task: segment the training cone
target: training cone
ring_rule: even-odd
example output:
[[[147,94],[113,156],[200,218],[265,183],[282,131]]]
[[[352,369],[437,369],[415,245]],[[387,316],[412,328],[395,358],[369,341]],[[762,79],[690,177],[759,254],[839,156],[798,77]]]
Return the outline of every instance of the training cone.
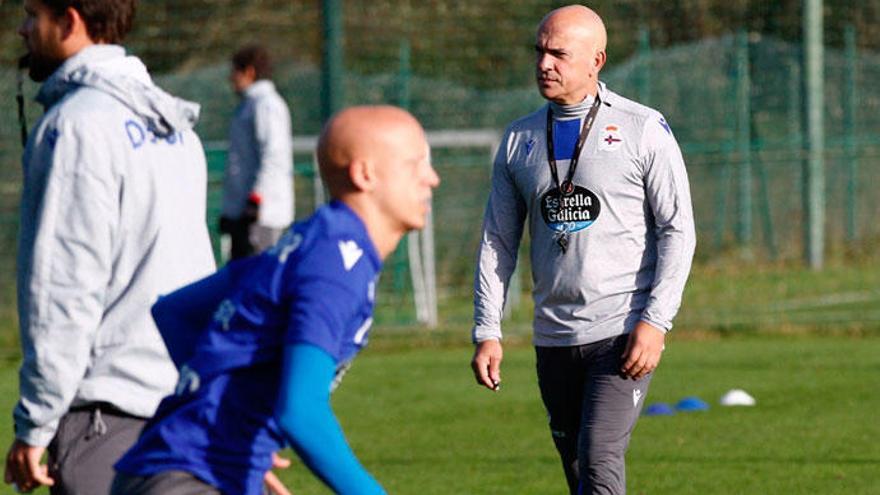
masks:
[[[664,403],[654,403],[646,407],[643,413],[646,416],[670,416],[675,414],[675,410],[668,404]]]
[[[709,405],[707,403],[696,397],[686,397],[679,401],[676,405],[676,409],[682,412],[686,412],[705,411],[709,409]]]
[[[757,403],[753,397],[743,390],[739,389],[731,389],[722,396],[719,402],[723,406],[753,406]]]

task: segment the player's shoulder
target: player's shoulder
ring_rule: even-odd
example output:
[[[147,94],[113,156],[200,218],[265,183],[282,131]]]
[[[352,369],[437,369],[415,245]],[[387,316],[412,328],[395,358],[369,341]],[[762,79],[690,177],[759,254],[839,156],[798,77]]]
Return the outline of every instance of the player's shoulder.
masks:
[[[79,128],[92,129],[99,131],[106,128],[107,122],[123,113],[130,113],[125,105],[106,93],[89,87],[80,87],[68,93],[49,110],[46,115],[53,120],[56,125],[66,124]]]
[[[539,128],[543,129],[546,124],[546,115],[548,105],[545,103],[532,112],[517,119],[510,123],[507,129],[510,132],[524,131]]]
[[[266,80],[257,82],[253,91],[250,92],[247,99],[251,101],[256,106],[260,108],[268,108],[287,107],[285,100],[278,91],[277,88],[273,82]]]
[[[344,203],[337,201],[333,201],[318,208],[303,224],[303,232],[309,234],[314,240],[331,241],[346,237],[360,237],[365,235],[365,227],[357,215]]]
[[[639,131],[639,135],[646,138],[655,139],[665,138],[669,140],[674,140],[671,128],[663,114],[655,109],[620,95],[606,88],[604,96],[606,104],[619,120],[628,121],[634,125],[628,126]]]
[[[294,225],[272,250],[272,254],[279,256],[285,263],[290,253],[296,252],[296,272],[309,273],[316,270],[327,276],[334,274],[349,277],[360,273],[369,278],[380,269],[381,265],[379,258],[362,222],[355,213],[342,203],[335,201],[320,208],[308,218]]]
[[[611,90],[606,88],[604,92],[604,99],[608,106],[615,112],[628,116],[629,118],[643,122],[652,119],[662,118],[662,114],[658,111],[648,106],[623,96]]]

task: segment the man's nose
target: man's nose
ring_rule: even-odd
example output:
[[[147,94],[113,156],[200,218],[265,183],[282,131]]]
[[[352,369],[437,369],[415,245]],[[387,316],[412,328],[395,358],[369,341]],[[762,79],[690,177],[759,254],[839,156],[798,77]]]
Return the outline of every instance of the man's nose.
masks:
[[[439,175],[436,171],[433,166],[429,166],[428,186],[435,188],[440,184],[440,179]]]
[[[545,53],[537,54],[537,67],[541,70],[550,70],[552,67],[552,58],[549,54]]]

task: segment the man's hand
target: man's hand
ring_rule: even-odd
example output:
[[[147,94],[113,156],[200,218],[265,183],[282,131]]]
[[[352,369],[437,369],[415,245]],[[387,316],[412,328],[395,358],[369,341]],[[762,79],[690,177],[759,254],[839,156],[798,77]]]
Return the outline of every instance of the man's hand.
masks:
[[[624,361],[620,371],[628,378],[639,379],[654,371],[659,363],[664,348],[665,332],[641,320],[629,336],[626,349],[621,357]]]
[[[493,339],[479,342],[476,346],[474,355],[471,364],[477,383],[495,391],[499,390],[501,380],[500,371],[500,367],[503,356],[503,352],[501,344],[499,340]]]
[[[48,466],[40,464],[45,448],[28,445],[20,440],[16,439],[11,446],[7,456],[4,479],[7,484],[14,484],[18,492],[29,492],[42,485],[50,486],[54,485],[54,480],[48,476]]]
[[[276,495],[293,495],[284,485],[276,475],[271,470],[266,472],[264,479],[265,484],[269,494]],[[287,469],[291,464],[291,460],[280,457],[277,453],[273,453],[272,458],[272,469]]]

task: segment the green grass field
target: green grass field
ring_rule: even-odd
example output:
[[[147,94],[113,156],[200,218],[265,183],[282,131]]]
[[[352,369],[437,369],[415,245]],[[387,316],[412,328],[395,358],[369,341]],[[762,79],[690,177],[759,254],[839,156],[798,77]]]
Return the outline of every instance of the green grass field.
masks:
[[[713,405],[707,413],[681,413],[672,417],[642,417],[635,431],[628,457],[628,487],[631,494],[878,494],[877,479],[880,468],[880,396],[876,388],[880,374],[880,336],[847,337],[839,336],[749,334],[743,337],[704,336],[699,339],[683,334],[673,337],[648,395],[648,403],[659,401],[673,403],[686,396],[698,396]],[[392,494],[564,494],[562,477],[536,387],[533,350],[525,343],[511,344],[505,351],[503,390],[494,394],[474,386],[469,369],[470,347],[453,343],[455,339],[435,339],[435,345],[401,345],[402,340],[377,330],[371,347],[359,357],[334,398],[334,407],[357,454]],[[281,475],[296,495],[329,493],[299,463]],[[744,388],[758,399],[755,408],[721,408],[716,400],[729,388]],[[15,364],[7,361],[1,369],[2,410],[10,411],[16,394]],[[3,446],[11,440],[10,422],[0,422]]]

